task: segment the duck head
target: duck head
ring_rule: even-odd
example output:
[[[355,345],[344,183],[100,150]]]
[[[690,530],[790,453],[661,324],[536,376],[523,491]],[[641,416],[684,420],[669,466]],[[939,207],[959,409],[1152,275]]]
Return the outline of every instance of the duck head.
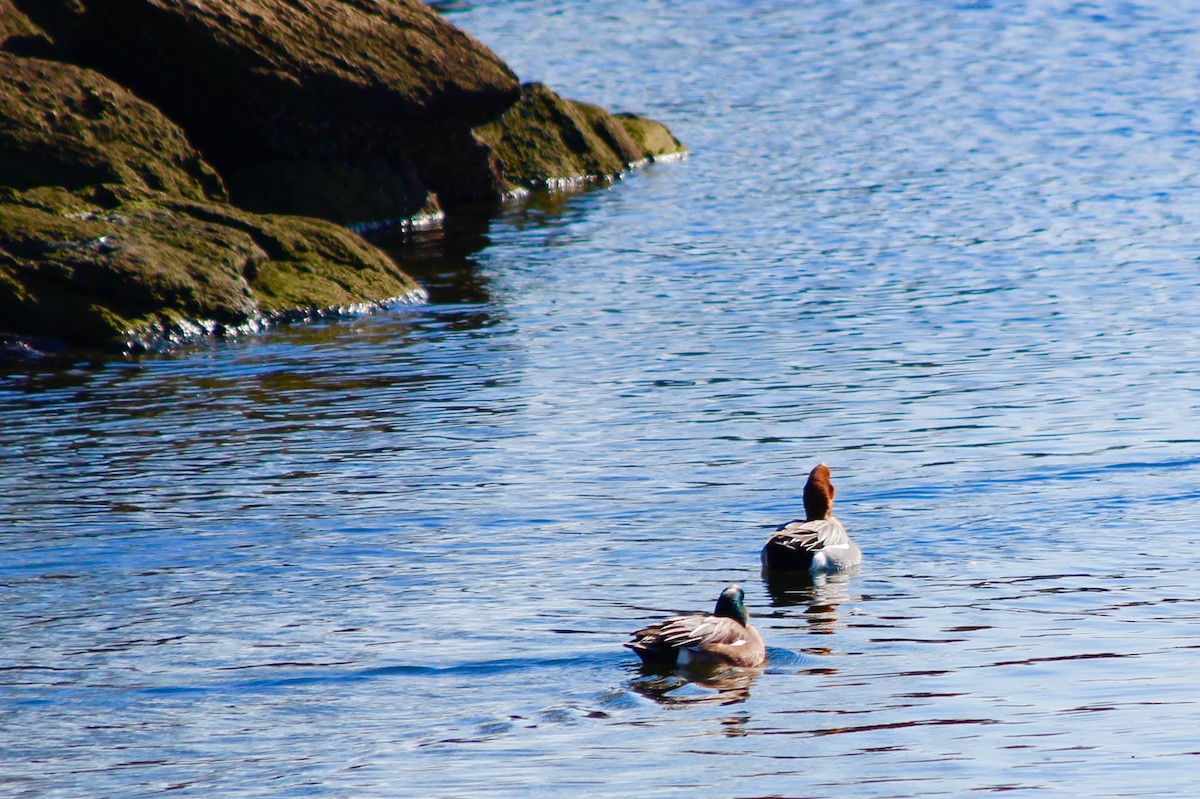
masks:
[[[748,618],[744,602],[744,591],[736,584],[732,584],[723,590],[717,601],[713,615],[731,618],[743,625],[747,624]]]
[[[835,491],[830,479],[830,470],[824,463],[820,463],[811,470],[803,492],[803,499],[806,515],[806,521],[810,521],[828,518],[831,514]]]

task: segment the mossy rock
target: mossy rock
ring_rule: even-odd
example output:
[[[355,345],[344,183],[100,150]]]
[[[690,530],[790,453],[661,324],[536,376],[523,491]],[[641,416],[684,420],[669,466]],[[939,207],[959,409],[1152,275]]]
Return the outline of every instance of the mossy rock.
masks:
[[[140,190],[165,192],[189,198],[222,200],[226,196],[221,180],[191,145],[182,130],[152,106],[97,72],[62,63],[0,53],[0,186],[23,189],[55,185],[73,189],[103,183],[124,184]]]
[[[37,24],[54,38],[55,57],[101,71],[158,107],[186,130],[189,138],[226,179],[234,203],[259,212],[316,216],[356,227],[428,216],[440,205],[496,199],[502,186],[486,152],[471,136],[471,129],[498,116],[519,97],[519,81],[506,64],[492,51],[418,0],[213,0],[183,3],[171,0],[0,0],[25,13],[21,26]],[[367,161],[388,162],[385,170],[362,169]]]
[[[107,208],[58,187],[0,196],[0,317],[7,332],[56,338],[74,346],[112,348],[157,330],[168,331],[186,324],[239,326],[255,316],[257,308],[244,275],[267,257],[249,234],[205,223],[153,206]]]
[[[12,0],[0,0],[0,50],[23,55],[44,55],[53,50],[53,44],[48,35],[12,4]]]
[[[354,306],[407,295],[418,288],[387,256],[350,231],[322,220],[252,214],[226,205],[159,195],[137,195],[122,187],[103,187],[75,192],[57,188],[0,192],[0,333],[49,338],[73,347],[129,351],[169,345],[183,338],[260,324],[274,317],[301,315],[320,309]]]
[[[632,166],[670,154],[681,154],[686,150],[661,124],[629,114],[614,117],[601,107],[562,98],[543,84],[531,83],[522,86],[521,99],[497,120],[476,129],[477,136],[491,147],[500,164],[501,173],[509,189],[569,186],[578,183],[617,177]]]
[[[638,149],[642,158],[653,160],[676,157],[686,154],[687,150],[663,123],[626,112],[613,115],[621,124]]]
[[[161,198],[158,204],[197,220],[246,233],[265,254],[265,258],[253,264],[245,276],[262,315],[287,317],[374,304],[411,296],[420,292],[420,287],[381,250],[342,226],[320,219],[296,216],[251,213],[232,206]]]
[[[268,159],[352,156],[397,138],[419,139],[453,130],[465,130],[492,119],[514,102],[520,90],[517,78],[496,54],[418,0],[206,0],[199,2],[161,0],[14,0],[15,5],[56,39],[65,59],[100,70],[158,106],[187,130],[191,138],[219,168]]]

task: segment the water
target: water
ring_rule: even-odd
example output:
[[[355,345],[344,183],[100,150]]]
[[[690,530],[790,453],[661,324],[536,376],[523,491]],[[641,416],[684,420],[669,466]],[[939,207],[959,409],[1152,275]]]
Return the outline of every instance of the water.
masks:
[[[1200,535],[1198,185],[1200,12],[1163,3],[712,2],[592,4],[532,1],[449,4],[453,20],[495,48],[523,78],[543,80],[570,96],[660,117],[694,150],[688,162],[656,166],[603,190],[538,200],[489,220],[466,218],[404,251],[431,291],[431,304],[194,347],[166,358],[0,376],[0,795],[17,797],[258,796],[689,796],[928,797],[999,791],[1048,796],[1195,796],[1197,767],[1195,666],[1200,637]],[[767,670],[708,683],[642,674],[623,644],[630,630],[676,610],[708,610],[726,582],[739,580],[771,653]],[[771,527],[796,515],[803,476],[821,459],[832,466],[840,515],[867,553],[860,572],[809,587],[768,585],[757,572],[757,551]]]

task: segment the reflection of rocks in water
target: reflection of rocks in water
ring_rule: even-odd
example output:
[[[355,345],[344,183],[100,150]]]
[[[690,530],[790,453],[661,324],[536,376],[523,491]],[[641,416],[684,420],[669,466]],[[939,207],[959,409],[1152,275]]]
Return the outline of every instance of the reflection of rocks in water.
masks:
[[[764,572],[763,576],[774,607],[786,607],[807,606],[805,613],[806,620],[814,627],[814,632],[828,633],[833,631],[837,620],[837,606],[849,598],[848,588],[852,579],[858,572],[857,568],[849,571],[815,574],[803,572]]]
[[[546,240],[552,243],[557,229],[564,228],[586,217],[589,206],[578,202],[579,196],[595,190],[595,186],[588,184],[569,190],[534,190],[502,205],[479,205],[459,207],[445,217],[441,225],[428,228],[397,226],[364,232],[364,237],[388,254],[403,271],[417,280],[429,294],[429,301],[434,304],[490,304],[492,300],[488,278],[480,274],[475,256],[493,243],[492,226],[498,220],[501,227],[516,231],[545,231]]]
[[[504,222],[517,231],[538,230],[552,231],[557,228],[565,228],[587,217],[589,205],[579,202],[579,196],[595,191],[595,187],[582,187],[572,190],[561,190],[557,191],[539,190],[531,192],[518,203],[508,208],[503,215]]]
[[[392,229],[369,235],[372,243],[387,252],[404,271],[416,279],[429,294],[429,301],[434,304],[486,304],[491,302],[487,279],[479,274],[478,266],[473,257],[491,243],[488,233],[492,216],[486,212],[472,213],[462,210],[446,218],[443,227],[426,230],[412,230]]]
[[[763,670],[698,665],[679,669],[665,669],[642,666],[638,668],[639,676],[630,682],[632,690],[665,705],[710,704],[736,704],[748,699],[753,681]]]

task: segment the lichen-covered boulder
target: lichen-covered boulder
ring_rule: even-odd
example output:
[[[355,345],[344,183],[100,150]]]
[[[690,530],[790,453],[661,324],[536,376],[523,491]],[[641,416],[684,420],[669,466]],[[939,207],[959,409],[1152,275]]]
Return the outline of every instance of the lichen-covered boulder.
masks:
[[[20,189],[54,185],[72,188],[108,183],[198,199],[224,200],[226,192],[216,172],[202,159],[180,128],[155,108],[99,73],[59,62],[0,53],[0,185]]]
[[[509,192],[538,187],[563,188],[586,182],[614,178],[638,163],[687,152],[682,145],[662,124],[630,114],[612,115],[599,106],[567,100],[539,82],[523,85],[521,99],[496,120],[476,129],[477,134],[491,149],[500,166],[500,172]]]
[[[0,335],[49,338],[72,347],[130,351],[165,346],[189,337],[255,326],[275,318],[411,295],[418,287],[384,254],[344,228],[316,219],[254,215],[227,205],[162,195],[141,195],[104,187],[73,192],[57,187],[25,191],[0,190]]]

